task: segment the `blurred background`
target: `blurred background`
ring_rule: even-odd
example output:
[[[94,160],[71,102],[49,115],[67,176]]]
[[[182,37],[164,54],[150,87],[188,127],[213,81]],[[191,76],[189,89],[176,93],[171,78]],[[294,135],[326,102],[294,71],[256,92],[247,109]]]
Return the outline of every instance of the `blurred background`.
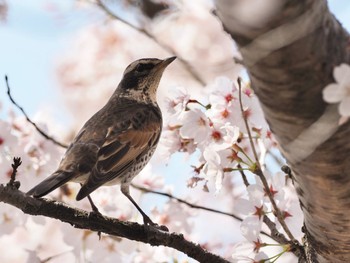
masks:
[[[68,142],[86,120],[104,104],[118,84],[127,65],[138,58],[151,57],[165,58],[177,54],[178,60],[169,67],[165,73],[159,89],[159,100],[162,108],[166,109],[166,97],[179,87],[188,89],[193,97],[200,100],[207,96],[206,87],[210,86],[215,77],[224,75],[232,79],[245,75],[242,67],[234,62],[234,58],[239,58],[239,54],[230,38],[222,29],[220,22],[211,12],[214,4],[210,0],[182,1],[154,1],[158,4],[149,8],[134,3],[138,1],[120,1],[26,0],[0,0],[0,119],[7,120],[13,115],[22,116],[8,100],[4,76],[8,75],[12,95],[32,119],[40,123],[45,123],[48,133],[63,142]],[[219,201],[220,194],[213,199],[213,195],[203,197],[201,188],[186,188],[186,181],[193,176],[193,169],[190,165],[196,163],[196,156],[189,156],[182,154],[176,154],[166,161],[159,157],[152,161],[152,173],[162,176],[175,195],[182,197],[190,196],[196,202],[199,196],[202,201],[224,211],[231,202]],[[193,211],[206,220],[196,220],[196,224],[187,225],[198,230],[194,236],[204,244],[210,239],[212,248],[215,252],[215,243],[220,244],[223,240],[231,243],[243,238],[238,235],[231,235],[239,226],[239,222],[233,222],[231,218],[205,212]],[[329,7],[345,28],[350,28],[350,2],[341,0],[329,0]],[[142,197],[141,205],[149,211],[157,204],[164,205],[167,199],[149,194]],[[223,253],[222,248],[218,245],[217,249]],[[61,153],[57,153],[56,163]],[[219,219],[221,224],[214,225]]]

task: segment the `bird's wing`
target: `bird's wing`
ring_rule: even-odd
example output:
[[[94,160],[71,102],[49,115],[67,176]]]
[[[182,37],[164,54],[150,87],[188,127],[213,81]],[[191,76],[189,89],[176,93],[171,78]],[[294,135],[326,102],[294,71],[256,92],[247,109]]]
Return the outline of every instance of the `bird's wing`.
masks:
[[[160,136],[162,123],[161,122],[161,117],[153,112],[143,109],[138,110],[134,110],[128,126],[121,129],[118,123],[115,124],[108,129],[105,139],[98,153],[96,164],[88,179],[79,192],[76,199],[79,200],[85,197],[100,186],[120,176],[130,168],[150,147],[154,147],[158,141]]]
[[[99,148],[96,144],[90,143],[75,143],[70,146],[62,160],[58,169],[58,170],[51,175],[43,181],[30,190],[27,194],[32,195],[35,197],[41,197],[49,193],[64,184],[80,175],[87,174],[91,172],[97,159],[97,153]]]

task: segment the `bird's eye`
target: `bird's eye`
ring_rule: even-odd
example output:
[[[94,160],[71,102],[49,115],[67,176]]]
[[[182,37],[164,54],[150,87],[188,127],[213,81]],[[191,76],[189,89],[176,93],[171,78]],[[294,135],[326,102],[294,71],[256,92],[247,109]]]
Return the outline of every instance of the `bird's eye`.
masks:
[[[154,64],[149,63],[145,64],[141,63],[140,64],[136,66],[135,71],[138,72],[145,72],[151,70],[153,67],[154,69]]]

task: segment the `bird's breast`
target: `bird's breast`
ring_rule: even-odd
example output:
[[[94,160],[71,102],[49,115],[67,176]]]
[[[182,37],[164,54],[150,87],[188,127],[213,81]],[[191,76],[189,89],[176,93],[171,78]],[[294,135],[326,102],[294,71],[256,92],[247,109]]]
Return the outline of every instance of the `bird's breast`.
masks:
[[[125,173],[118,177],[106,183],[105,185],[125,184],[129,184],[133,179],[134,177],[138,175],[141,171],[147,164],[150,160],[152,156],[155,151],[156,147],[153,147],[150,149],[136,160],[134,163]]]

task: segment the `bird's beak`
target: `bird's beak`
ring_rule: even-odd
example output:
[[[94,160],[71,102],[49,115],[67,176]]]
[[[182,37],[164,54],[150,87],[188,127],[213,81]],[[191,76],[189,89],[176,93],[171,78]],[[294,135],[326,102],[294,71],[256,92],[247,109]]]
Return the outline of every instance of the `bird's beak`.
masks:
[[[163,63],[166,64],[166,66],[170,64],[172,62],[178,57],[174,56],[172,57],[170,57],[164,60],[163,59],[162,65]]]
[[[176,56],[172,56],[174,57],[170,57],[165,59],[161,62],[159,63],[157,68],[162,69],[164,70],[167,66],[177,58]]]

